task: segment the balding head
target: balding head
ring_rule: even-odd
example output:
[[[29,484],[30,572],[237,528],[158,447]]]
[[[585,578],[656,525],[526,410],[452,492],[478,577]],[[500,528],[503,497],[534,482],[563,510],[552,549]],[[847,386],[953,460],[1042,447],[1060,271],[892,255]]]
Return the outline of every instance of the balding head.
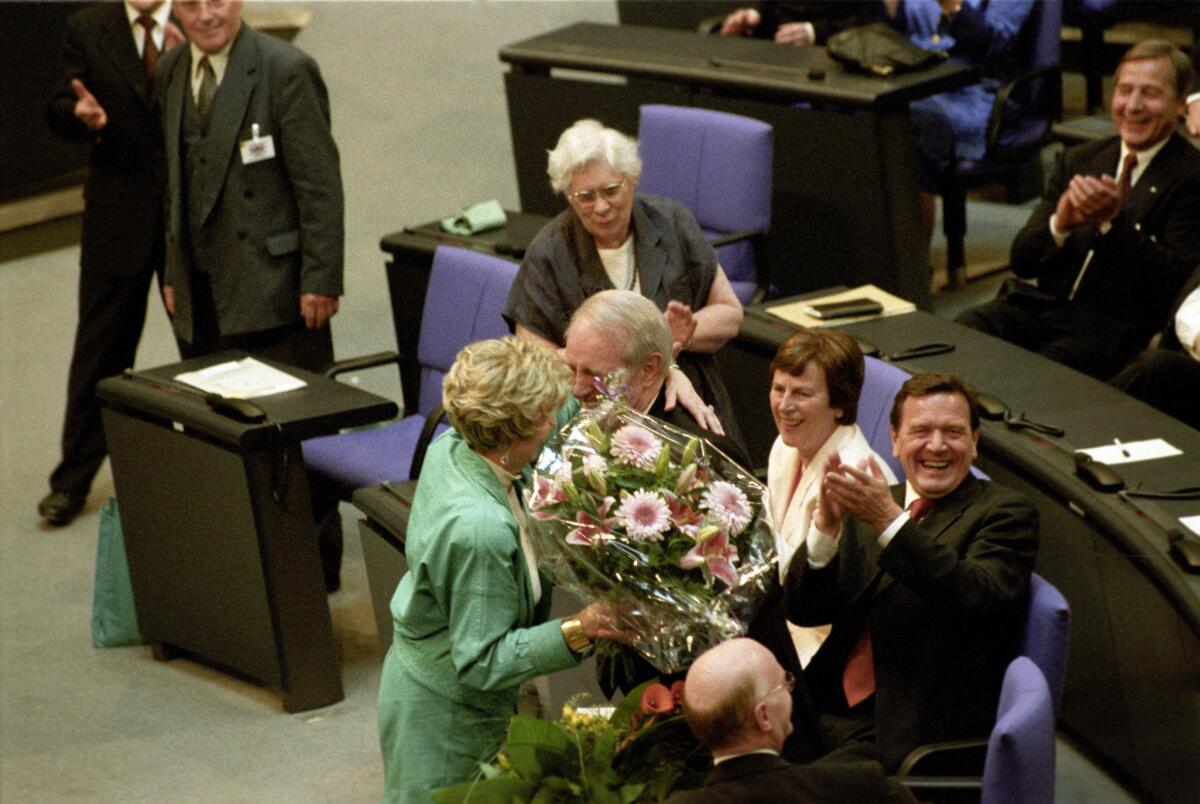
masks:
[[[739,638],[724,642],[701,655],[688,671],[683,698],[684,712],[689,725],[699,741],[718,756],[765,748],[779,751],[791,729],[791,696],[785,672],[768,649],[752,639]]]

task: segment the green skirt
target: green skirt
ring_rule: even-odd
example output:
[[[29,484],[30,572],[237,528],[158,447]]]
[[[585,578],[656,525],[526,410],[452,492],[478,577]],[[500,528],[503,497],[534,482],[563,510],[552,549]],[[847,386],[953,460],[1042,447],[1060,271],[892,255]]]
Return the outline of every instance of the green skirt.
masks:
[[[378,720],[385,775],[385,791],[383,800],[389,804],[429,804],[431,790],[472,779],[480,762],[492,759],[500,747],[507,729],[508,717],[452,701],[422,685],[405,667],[393,648],[387,654],[381,675]],[[517,690],[513,689],[514,709]]]

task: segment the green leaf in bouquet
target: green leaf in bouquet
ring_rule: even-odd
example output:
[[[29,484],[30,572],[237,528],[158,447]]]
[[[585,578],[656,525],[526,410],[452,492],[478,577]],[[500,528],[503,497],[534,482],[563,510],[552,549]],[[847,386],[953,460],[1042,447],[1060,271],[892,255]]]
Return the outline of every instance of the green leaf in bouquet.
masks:
[[[638,801],[646,787],[643,782],[638,784],[631,784],[623,785],[619,791],[620,799],[622,804],[631,804]]]
[[[537,788],[535,783],[528,780],[510,777],[464,782],[432,791],[431,796],[435,804],[510,804],[529,800]]]
[[[537,781],[548,775],[566,775],[571,773],[572,756],[575,752],[567,736],[558,725],[539,719],[515,715],[510,722],[504,752],[513,771],[525,779]]]
[[[584,775],[587,785],[586,800],[592,804],[621,804],[620,797],[605,780],[606,773],[596,768],[588,768]]]
[[[592,762],[597,765],[606,766],[610,765],[614,757],[617,740],[617,735],[611,730],[607,730],[598,734],[592,749]]]
[[[528,804],[555,804],[559,802],[572,802],[580,800],[583,790],[579,785],[559,776],[551,776],[544,779],[541,786],[531,798]]]

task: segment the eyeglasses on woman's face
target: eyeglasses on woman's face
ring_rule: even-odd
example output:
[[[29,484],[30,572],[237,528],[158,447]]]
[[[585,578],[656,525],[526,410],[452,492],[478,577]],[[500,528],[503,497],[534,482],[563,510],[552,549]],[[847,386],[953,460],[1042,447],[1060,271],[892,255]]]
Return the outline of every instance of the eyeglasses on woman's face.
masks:
[[[596,190],[586,189],[570,193],[568,197],[583,207],[592,207],[600,197],[607,202],[612,203],[619,199],[627,183],[626,178]]]

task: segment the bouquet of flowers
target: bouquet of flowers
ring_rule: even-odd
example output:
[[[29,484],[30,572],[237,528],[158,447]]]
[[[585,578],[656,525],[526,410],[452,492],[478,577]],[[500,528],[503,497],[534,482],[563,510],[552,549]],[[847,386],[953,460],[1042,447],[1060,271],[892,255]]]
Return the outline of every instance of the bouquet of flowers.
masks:
[[[698,746],[679,710],[681,681],[669,688],[650,681],[631,692],[616,708],[578,708],[576,698],[567,703],[559,719],[551,722],[519,715],[511,718],[504,747],[494,759],[481,765],[478,779],[435,790],[431,795],[436,804],[469,804],[473,802],[609,802],[623,804],[662,801],[675,791],[702,785],[711,756]]]
[[[723,640],[743,634],[767,593],[776,556],[765,487],[713,445],[660,421],[633,411],[620,397],[611,396],[574,416],[539,458],[527,501],[533,533],[543,566],[559,585],[586,601],[608,601],[620,615],[620,627],[637,635],[631,646],[662,674],[683,671],[697,654]]]

